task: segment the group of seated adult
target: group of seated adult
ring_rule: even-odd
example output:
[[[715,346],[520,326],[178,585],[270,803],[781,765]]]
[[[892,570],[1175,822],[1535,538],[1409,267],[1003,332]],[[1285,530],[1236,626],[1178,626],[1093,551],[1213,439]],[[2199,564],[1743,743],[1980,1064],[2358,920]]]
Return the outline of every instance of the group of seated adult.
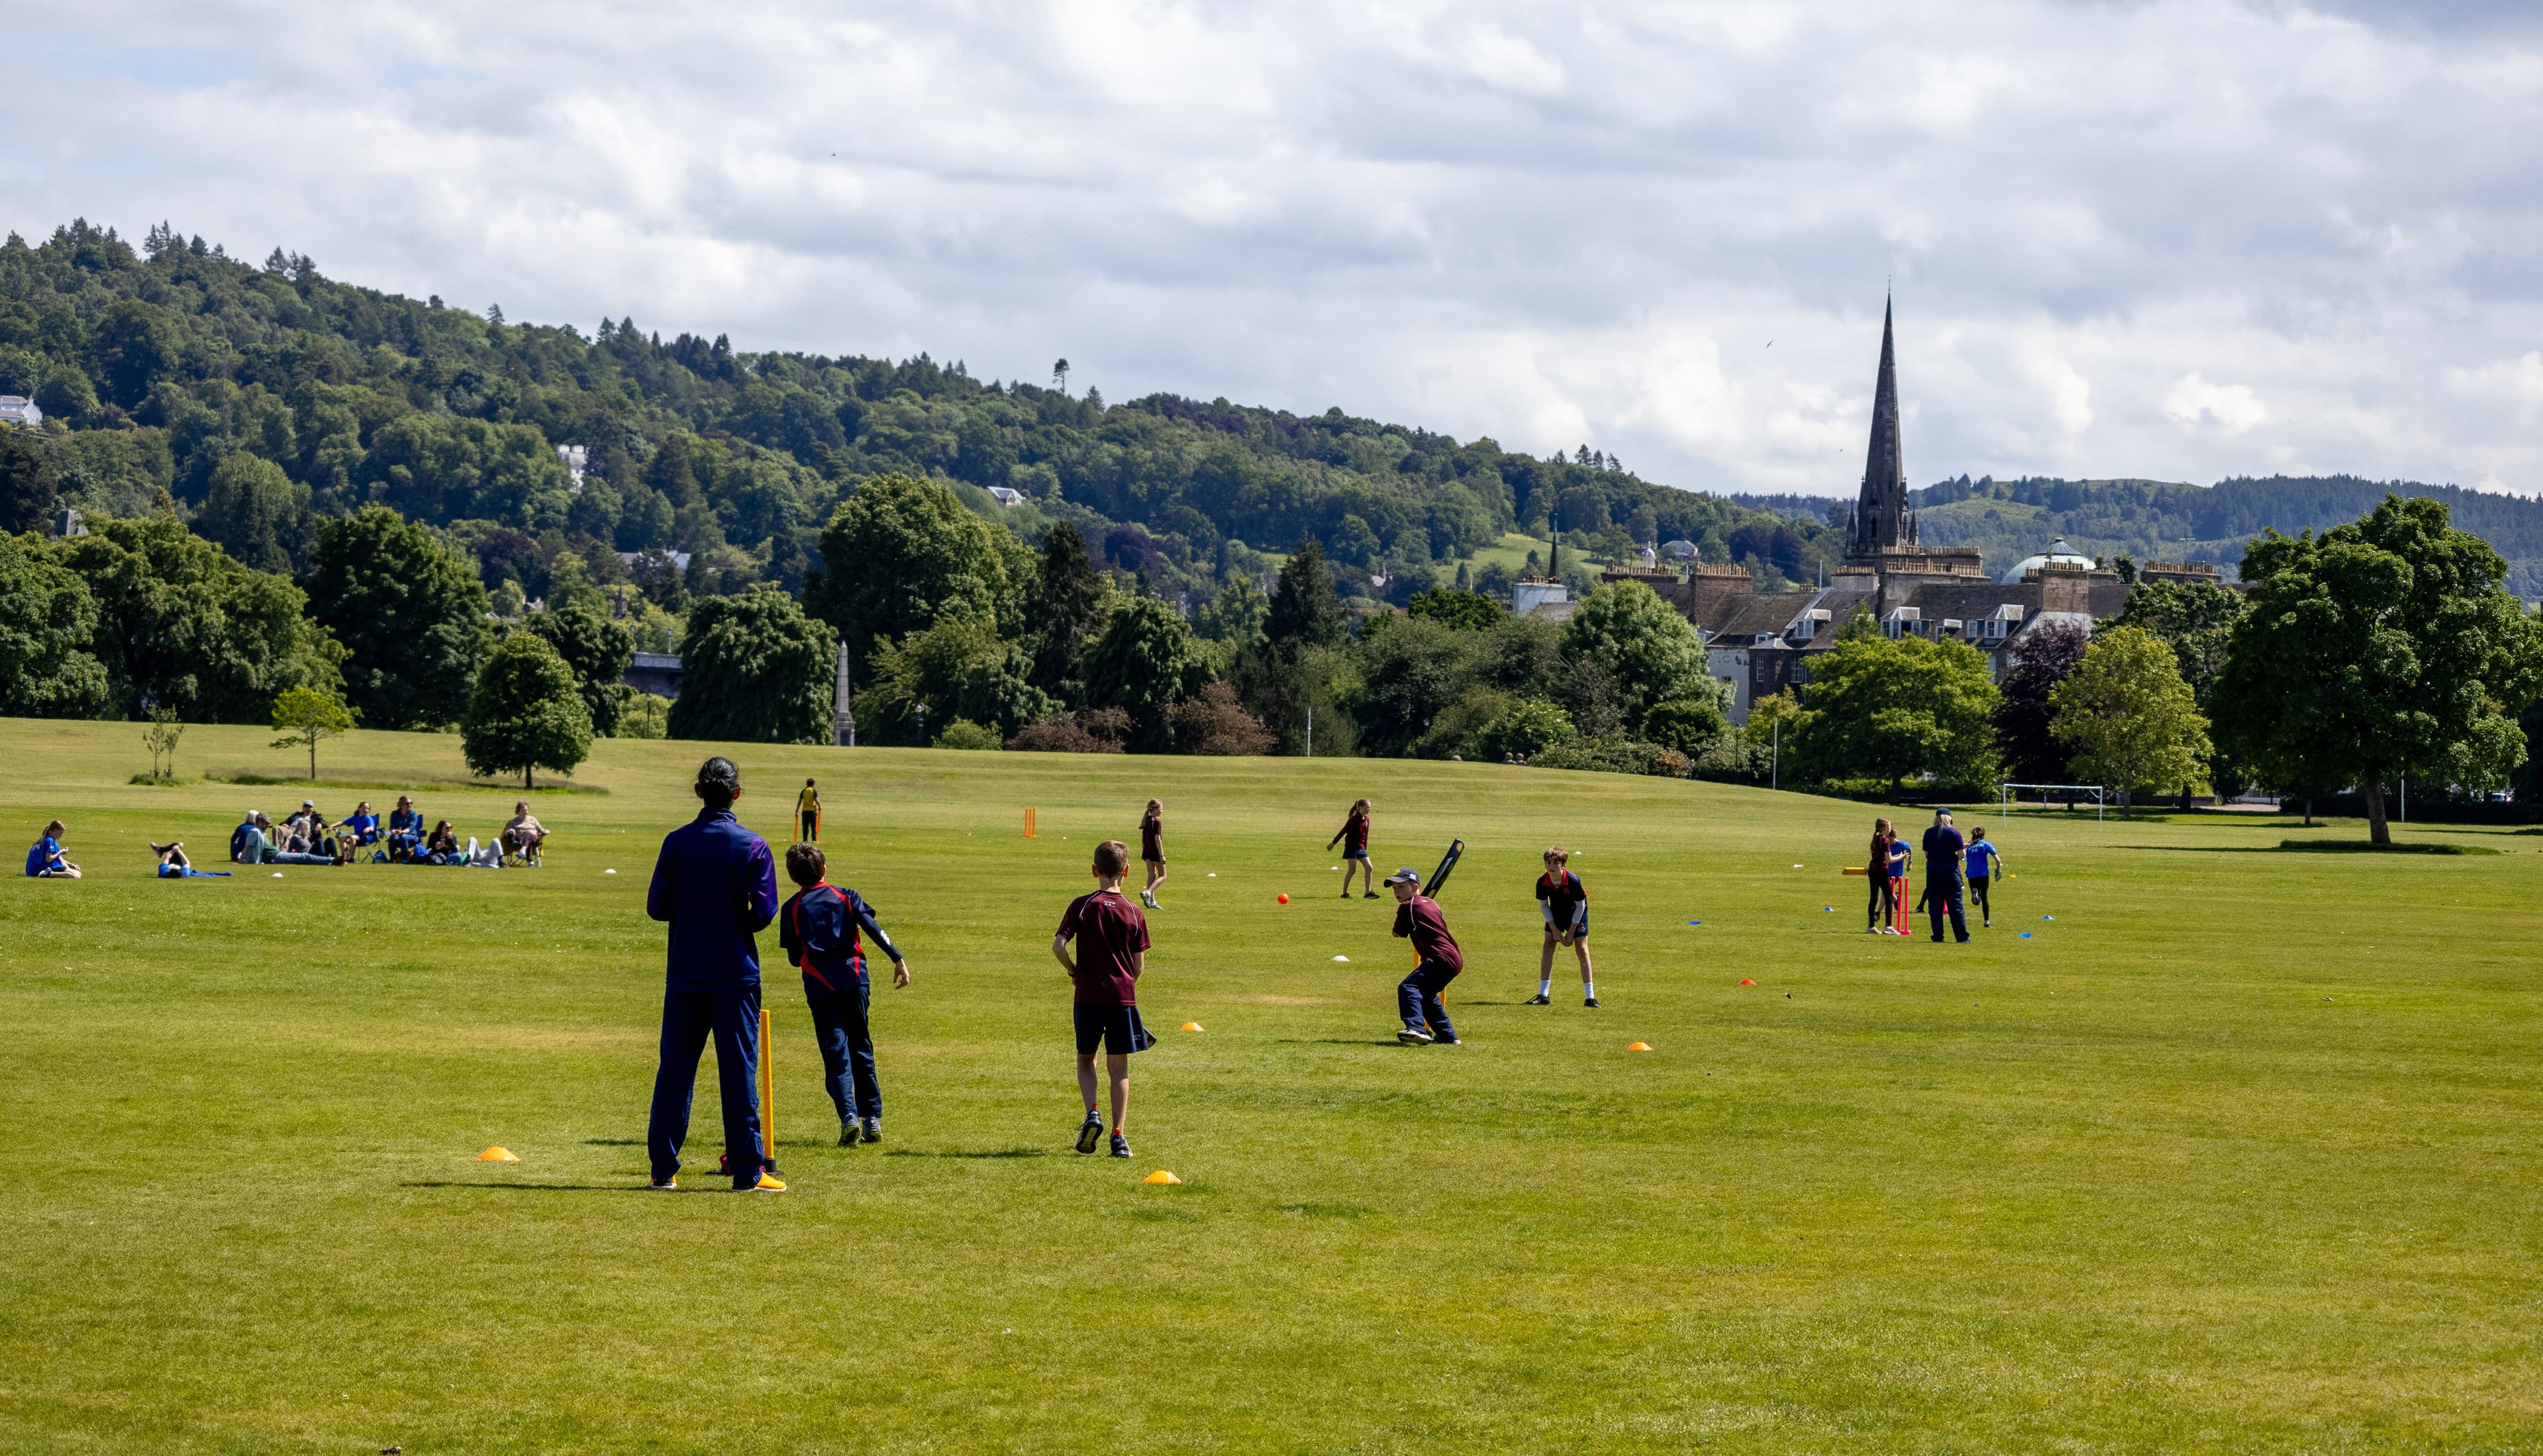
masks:
[[[366,800],[342,820],[331,824],[308,801],[277,829],[262,811],[253,811],[231,836],[232,859],[242,864],[352,864],[367,848],[374,863],[500,868],[514,857],[526,865],[538,865],[548,830],[530,813],[526,802],[516,802],[514,813],[496,840],[482,845],[472,836],[463,843],[449,819],[435,819],[429,826],[410,796],[402,795],[384,822]]]

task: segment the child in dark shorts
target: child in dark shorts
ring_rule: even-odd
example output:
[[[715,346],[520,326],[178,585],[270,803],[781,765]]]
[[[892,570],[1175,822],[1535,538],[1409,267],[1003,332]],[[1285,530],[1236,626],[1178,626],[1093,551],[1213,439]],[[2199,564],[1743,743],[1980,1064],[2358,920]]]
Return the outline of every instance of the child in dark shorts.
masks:
[[[1373,873],[1368,848],[1370,833],[1370,800],[1363,798],[1355,801],[1349,811],[1345,824],[1327,844],[1328,851],[1339,841],[1343,846],[1345,880],[1341,894],[1346,900],[1351,897],[1350,886],[1354,868],[1361,878],[1364,898],[1377,899],[1373,884]]]
[[[1161,908],[1155,896],[1156,889],[1168,877],[1162,842],[1162,802],[1157,799],[1150,799],[1140,824],[1141,856],[1146,872],[1146,882],[1141,893],[1141,900],[1148,908]]]
[[[1153,1043],[1139,1019],[1134,993],[1150,942],[1143,915],[1120,891],[1129,857],[1122,842],[1107,840],[1096,848],[1091,868],[1099,888],[1070,902],[1051,944],[1051,953],[1073,980],[1078,1081],[1086,1111],[1075,1142],[1080,1154],[1092,1154],[1106,1131],[1099,1110],[1095,1055],[1100,1044],[1107,1054],[1113,1115],[1110,1156],[1127,1159],[1132,1153],[1124,1131],[1129,1083],[1128,1057]],[[1068,953],[1070,940],[1077,942],[1075,958]]]
[[[906,988],[911,974],[906,960],[881,927],[872,907],[853,889],[827,883],[825,851],[813,843],[798,842],[785,853],[786,869],[799,890],[779,911],[780,944],[789,960],[803,972],[805,992],[824,1065],[824,1081],[840,1119],[839,1147],[882,1142],[882,1105],[870,1025],[871,989],[862,938],[869,936],[894,966],[894,988]]]
[[[1579,961],[1585,1009],[1598,1009],[1588,946],[1586,891],[1579,877],[1568,869],[1569,852],[1558,846],[1550,846],[1543,856],[1545,871],[1536,882],[1535,891],[1545,923],[1538,992],[1529,1005],[1545,1005],[1551,1003],[1552,963],[1558,946],[1573,947]]]

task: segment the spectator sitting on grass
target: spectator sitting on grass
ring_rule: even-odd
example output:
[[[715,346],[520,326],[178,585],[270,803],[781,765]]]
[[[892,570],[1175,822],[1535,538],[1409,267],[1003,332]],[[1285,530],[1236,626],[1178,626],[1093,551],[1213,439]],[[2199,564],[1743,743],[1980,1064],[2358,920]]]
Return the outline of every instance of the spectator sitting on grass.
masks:
[[[193,869],[185,853],[183,841],[175,841],[165,845],[151,843],[150,847],[158,859],[157,876],[162,879],[210,878],[229,878],[232,872],[206,872]]]
[[[517,854],[530,864],[538,864],[542,845],[549,832],[530,811],[525,801],[516,803],[514,815],[505,825],[501,837],[501,851],[506,854]]]
[[[260,862],[257,849],[263,838],[258,825],[260,812],[252,808],[245,813],[241,822],[232,830],[229,843],[229,860],[237,864],[255,864]]]
[[[330,865],[335,862],[325,856],[284,848],[277,848],[271,822],[267,814],[259,810],[254,816],[253,840],[249,848],[249,857],[243,863],[263,864]]]
[[[81,870],[67,859],[60,838],[67,831],[63,821],[56,819],[49,822],[39,839],[30,848],[24,873],[29,878],[82,879]]]
[[[464,864],[463,852],[458,845],[453,827],[447,818],[437,821],[424,843],[420,862],[435,865]]]

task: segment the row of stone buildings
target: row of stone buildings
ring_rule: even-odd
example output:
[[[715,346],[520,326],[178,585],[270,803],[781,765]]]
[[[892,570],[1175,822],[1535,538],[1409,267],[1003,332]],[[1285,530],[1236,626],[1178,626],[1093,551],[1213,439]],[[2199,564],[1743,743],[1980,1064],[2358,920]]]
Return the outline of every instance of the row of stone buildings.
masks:
[[[1811,657],[1831,648],[1837,632],[1858,609],[1867,612],[1888,636],[1963,642],[1984,653],[1997,677],[2021,658],[2028,636],[2057,622],[2090,630],[2121,612],[2133,586],[2059,541],[1994,579],[1975,549],[1921,546],[1901,458],[1891,324],[1886,308],[1871,437],[1847,560],[1823,584],[1787,591],[1759,592],[1744,566],[1691,562],[1685,575],[1658,565],[1657,553],[1646,552],[1640,568],[1609,568],[1604,578],[1642,581],[1680,610],[1701,632],[1714,676],[1732,685],[1732,722],[1744,725],[1752,702],[1809,681]],[[1559,584],[1522,582],[1512,601],[1515,610],[1560,618],[1574,607]],[[2217,583],[2221,574],[2205,563],[2152,563],[2139,570],[2138,579]]]

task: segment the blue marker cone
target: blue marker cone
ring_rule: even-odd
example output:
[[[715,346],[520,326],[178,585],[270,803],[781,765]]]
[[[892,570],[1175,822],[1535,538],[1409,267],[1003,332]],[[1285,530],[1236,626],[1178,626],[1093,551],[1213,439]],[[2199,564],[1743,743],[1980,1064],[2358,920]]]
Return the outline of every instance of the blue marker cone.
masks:
[[[2054,919],[2053,915],[2044,915],[2042,917],[2043,921],[2053,921]]]
[[[2027,939],[2033,938],[2033,933],[2028,932],[2020,933],[2020,938]]]

